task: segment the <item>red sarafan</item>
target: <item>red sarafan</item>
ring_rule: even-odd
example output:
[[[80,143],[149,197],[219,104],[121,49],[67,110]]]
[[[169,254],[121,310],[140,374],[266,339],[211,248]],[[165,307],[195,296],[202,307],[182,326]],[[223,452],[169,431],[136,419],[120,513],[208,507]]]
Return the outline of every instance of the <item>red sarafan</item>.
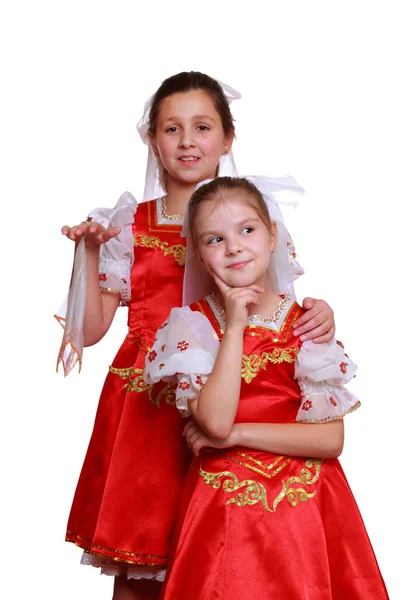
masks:
[[[240,600],[244,598],[294,600],[383,600],[389,598],[359,510],[338,459],[285,456],[238,446],[223,449],[205,448],[193,459],[183,490],[177,519],[170,565],[161,596],[163,600]],[[314,365],[315,370],[329,367],[333,385],[313,382],[311,371],[307,381],[304,368],[301,382],[295,375],[301,352],[323,352],[312,344],[307,351],[293,334],[293,324],[305,311],[287,296],[282,299],[272,321],[253,317],[244,332],[240,398],[235,423],[275,423],[322,422],[343,417],[359,407],[359,401],[339,383],[346,378],[341,367],[343,349],[333,340],[331,344],[334,360],[328,357],[323,366]],[[224,312],[214,294],[190,306],[193,314],[187,322],[194,322],[196,312],[207,318],[213,330],[209,336],[223,340],[225,326]],[[177,393],[177,403],[183,402],[195,393],[198,386],[195,371],[189,372],[181,361],[179,381],[191,381],[191,390]],[[303,406],[311,393],[328,393],[325,408],[318,413],[315,406]],[[169,321],[179,338],[182,334],[171,321],[183,314],[187,309],[174,309]],[[168,369],[169,348],[165,348],[164,369]],[[162,343],[161,335],[172,336],[165,328],[158,336],[158,343]],[[192,339],[201,339],[198,329]],[[348,359],[349,370],[356,366]],[[177,352],[172,348],[171,352],[176,358]],[[322,403],[317,396],[315,404]],[[194,349],[192,343],[187,354]]]
[[[172,307],[181,305],[186,240],[180,236],[182,219],[163,216],[161,199],[139,204],[133,227],[135,262],[132,272],[132,299],[129,305],[128,334],[113,362],[103,388],[92,435],[76,491],[68,523],[67,540],[73,542],[84,549],[90,562],[89,555],[94,556],[93,563],[98,556],[113,562],[149,567],[164,567],[167,561],[171,533],[181,488],[190,456],[184,439],[180,433],[183,425],[181,416],[174,406],[175,388],[171,383],[161,383],[153,386],[143,383],[143,370],[145,357],[154,339],[156,329],[167,317]]]

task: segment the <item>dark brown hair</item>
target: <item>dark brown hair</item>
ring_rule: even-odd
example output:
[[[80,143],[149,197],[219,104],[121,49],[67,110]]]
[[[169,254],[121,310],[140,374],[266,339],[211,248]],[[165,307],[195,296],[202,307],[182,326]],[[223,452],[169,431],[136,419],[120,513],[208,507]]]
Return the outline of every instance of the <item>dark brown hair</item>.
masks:
[[[154,96],[150,111],[149,120],[149,130],[151,134],[156,135],[156,123],[162,100],[176,93],[182,93],[194,90],[201,90],[209,94],[221,119],[223,128],[226,135],[233,129],[233,119],[227,99],[219,83],[214,79],[205,74],[198,72],[192,71],[190,72],[182,72],[172,76],[163,81]]]
[[[194,223],[199,207],[203,202],[211,200],[224,201],[233,193],[242,192],[243,200],[247,200],[249,205],[253,207],[257,212],[261,220],[267,227],[270,233],[272,233],[272,223],[268,209],[263,196],[256,186],[248,180],[244,178],[234,177],[219,177],[198,188],[191,196],[188,206],[188,224],[190,235],[196,247],[196,239],[194,233]]]

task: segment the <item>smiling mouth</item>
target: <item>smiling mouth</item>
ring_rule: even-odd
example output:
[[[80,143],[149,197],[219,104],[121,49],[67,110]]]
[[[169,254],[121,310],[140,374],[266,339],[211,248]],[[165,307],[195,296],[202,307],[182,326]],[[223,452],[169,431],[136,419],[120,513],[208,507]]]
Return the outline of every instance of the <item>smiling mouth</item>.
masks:
[[[251,261],[241,261],[243,262],[233,264],[229,267],[227,268],[234,269],[240,269],[247,265]]]
[[[193,156],[189,157],[181,157],[178,159],[182,162],[187,163],[194,163],[199,161],[200,160],[199,157],[196,157]]]

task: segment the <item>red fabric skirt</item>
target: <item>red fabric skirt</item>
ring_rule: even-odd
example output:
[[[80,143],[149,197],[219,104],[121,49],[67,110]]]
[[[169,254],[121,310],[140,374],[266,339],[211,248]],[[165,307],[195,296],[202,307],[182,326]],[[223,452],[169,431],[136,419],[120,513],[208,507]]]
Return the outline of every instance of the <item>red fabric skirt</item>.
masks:
[[[170,383],[161,382],[150,390],[143,380],[144,353],[136,345],[137,338],[129,334],[114,361],[104,385],[99,404],[92,435],[75,494],[68,523],[66,540],[75,543],[89,553],[120,562],[143,566],[165,567],[168,559],[173,527],[183,482],[191,457],[182,433],[184,421],[174,404],[175,395]]]
[[[162,593],[162,600],[242,600],[248,598],[267,600],[379,600],[389,598],[358,508],[338,460],[332,459],[323,461],[291,458],[237,448],[194,459],[184,486],[174,539],[171,561]]]

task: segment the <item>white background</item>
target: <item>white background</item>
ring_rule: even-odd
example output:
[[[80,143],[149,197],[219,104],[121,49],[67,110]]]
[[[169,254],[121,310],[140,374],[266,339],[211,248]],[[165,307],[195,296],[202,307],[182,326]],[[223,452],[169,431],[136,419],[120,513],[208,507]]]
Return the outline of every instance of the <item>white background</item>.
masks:
[[[79,223],[93,206],[112,206],[125,189],[141,197],[147,153],[135,130],[145,100],[165,78],[181,70],[201,70],[240,90],[243,98],[232,106],[237,128],[236,161],[241,174],[293,175],[308,192],[288,222],[306,273],[296,286],[299,299],[307,295],[325,298],[335,310],[338,337],[360,369],[351,389],[362,399],[362,408],[346,419],[346,446],[341,460],[361,510],[392,599],[400,598],[398,575],[398,495],[399,347],[398,274],[399,126],[398,59],[400,47],[393,2],[256,1],[139,3],[134,1],[12,1],[0,5],[1,94],[0,171],[2,226],[2,430],[2,559],[1,596],[8,599],[36,596],[42,599],[111,599],[112,580],[79,563],[80,550],[63,541],[68,512],[93,423],[98,397],[109,365],[125,334],[126,311],[121,308],[108,335],[98,346],[85,351],[83,372],[65,379],[54,371],[61,331],[52,316],[67,291],[73,247],[59,232],[62,225]]]

